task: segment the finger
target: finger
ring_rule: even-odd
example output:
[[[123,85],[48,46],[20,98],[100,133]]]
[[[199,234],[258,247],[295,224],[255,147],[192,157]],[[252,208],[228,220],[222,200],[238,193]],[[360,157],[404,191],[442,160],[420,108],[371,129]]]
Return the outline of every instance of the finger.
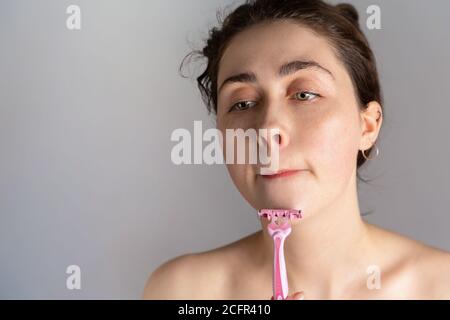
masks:
[[[297,292],[292,295],[293,296],[287,296],[289,297],[285,300],[304,300],[304,292],[302,291],[298,292]]]

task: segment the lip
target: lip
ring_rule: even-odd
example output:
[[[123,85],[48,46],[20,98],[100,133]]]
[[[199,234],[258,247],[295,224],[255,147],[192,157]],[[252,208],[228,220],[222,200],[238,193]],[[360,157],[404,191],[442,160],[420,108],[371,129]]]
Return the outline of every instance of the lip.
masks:
[[[305,170],[301,170],[300,169],[296,170],[281,170],[273,174],[267,175],[259,175],[266,179],[273,179],[285,177],[291,176],[296,174],[302,171],[306,171]]]

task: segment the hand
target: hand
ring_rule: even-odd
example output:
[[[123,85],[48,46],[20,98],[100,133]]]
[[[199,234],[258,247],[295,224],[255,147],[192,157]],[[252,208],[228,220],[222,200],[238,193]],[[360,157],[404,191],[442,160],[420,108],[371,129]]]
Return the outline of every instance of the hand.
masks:
[[[304,298],[304,293],[303,291],[300,291],[296,292],[292,295],[287,297],[285,300],[304,300],[305,296]],[[272,295],[271,300],[274,300],[274,298]]]

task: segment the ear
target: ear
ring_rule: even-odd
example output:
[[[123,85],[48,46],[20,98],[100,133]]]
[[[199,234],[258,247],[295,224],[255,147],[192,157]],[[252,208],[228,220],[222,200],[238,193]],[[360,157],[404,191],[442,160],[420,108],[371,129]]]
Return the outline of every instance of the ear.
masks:
[[[364,150],[370,149],[374,144],[378,137],[381,127],[383,119],[383,115],[381,106],[377,101],[373,101],[369,103],[368,102],[366,110],[360,112],[361,134],[361,139],[359,149]]]

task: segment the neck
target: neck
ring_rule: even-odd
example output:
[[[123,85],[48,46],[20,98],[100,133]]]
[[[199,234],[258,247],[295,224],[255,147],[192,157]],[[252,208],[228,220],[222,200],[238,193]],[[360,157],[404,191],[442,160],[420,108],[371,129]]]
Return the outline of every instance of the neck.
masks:
[[[341,291],[353,281],[366,277],[366,256],[370,253],[369,242],[369,233],[367,224],[361,218],[357,197],[356,182],[350,184],[346,191],[331,204],[317,212],[306,214],[304,218],[292,224],[291,234],[285,239],[284,252],[289,284],[289,294],[298,291],[304,291],[306,296],[331,296]],[[262,219],[262,241],[263,263],[267,266],[273,266],[273,240],[267,232],[267,226],[268,222]]]

